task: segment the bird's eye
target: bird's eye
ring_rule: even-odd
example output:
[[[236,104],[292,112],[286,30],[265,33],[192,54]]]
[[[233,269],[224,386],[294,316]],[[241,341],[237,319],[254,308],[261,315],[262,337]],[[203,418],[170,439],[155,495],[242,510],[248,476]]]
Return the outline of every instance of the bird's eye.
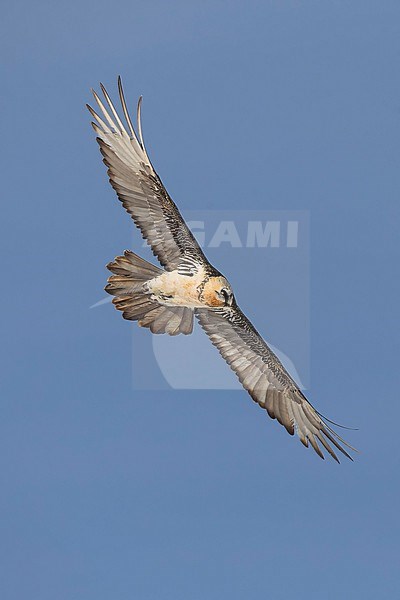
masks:
[[[226,289],[227,288],[222,288],[220,292],[220,296],[224,301],[225,306],[229,305],[229,307],[232,303],[233,295],[231,291]]]

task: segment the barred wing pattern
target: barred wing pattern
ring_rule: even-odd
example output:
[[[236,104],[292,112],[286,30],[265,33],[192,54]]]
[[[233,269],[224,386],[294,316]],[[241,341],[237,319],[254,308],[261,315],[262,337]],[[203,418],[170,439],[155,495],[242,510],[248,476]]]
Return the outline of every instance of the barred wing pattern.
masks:
[[[340,462],[332,447],[332,445],[352,460],[350,456],[339,442],[353,450],[336,432],[327,425],[306,398],[275,355],[237,305],[218,309],[196,309],[196,315],[200,324],[227,363],[237,376],[254,401],[267,411],[270,417],[277,420],[292,435],[296,432],[303,444],[308,447],[309,442],[320,458],[324,457],[317,443],[317,439],[335,460]]]
[[[101,85],[108,109],[94,90],[94,97],[103,116],[102,119],[88,104],[87,106],[96,122],[92,122],[108,173],[111,183],[124,207],[131,216],[162,265],[168,271],[176,269],[184,256],[189,256],[196,262],[206,261],[204,256],[192,233],[187,226],[175,204],[171,199],[149,160],[143,140],[141,122],[141,98],[139,99],[137,111],[137,135],[132,124],[125,100],[120,77],[118,83],[121,104],[129,132],[125,128],[105,88]]]

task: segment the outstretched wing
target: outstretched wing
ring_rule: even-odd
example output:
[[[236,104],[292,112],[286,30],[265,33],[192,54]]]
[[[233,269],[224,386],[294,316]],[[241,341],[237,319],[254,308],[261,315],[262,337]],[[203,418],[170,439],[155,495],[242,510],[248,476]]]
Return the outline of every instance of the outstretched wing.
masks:
[[[192,233],[187,226],[175,204],[171,199],[149,160],[143,141],[141,122],[141,97],[139,100],[137,110],[137,124],[138,134],[136,134],[127,109],[120,77],[118,79],[119,95],[129,134],[120,118],[105,88],[101,85],[108,109],[94,90],[93,93],[103,118],[102,118],[87,104],[89,110],[96,121],[92,125],[97,135],[97,140],[106,165],[110,181],[124,207],[131,216],[162,265],[169,271],[177,268],[183,256],[188,256],[201,261],[206,260]]]
[[[227,363],[236,374],[243,386],[257,403],[268,412],[269,416],[282,424],[291,435],[297,433],[302,443],[306,446],[310,443],[320,458],[324,457],[317,443],[317,439],[335,460],[339,462],[332,445],[349,458],[350,456],[339,442],[353,450],[340,436],[328,426],[302,393],[276,356],[261,337],[247,318],[237,306],[218,309],[196,309],[196,315],[202,327]]]

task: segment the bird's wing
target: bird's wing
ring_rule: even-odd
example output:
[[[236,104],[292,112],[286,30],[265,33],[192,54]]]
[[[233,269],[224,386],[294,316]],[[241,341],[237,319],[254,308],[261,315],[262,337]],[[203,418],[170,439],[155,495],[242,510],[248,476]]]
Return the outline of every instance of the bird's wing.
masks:
[[[339,461],[332,447],[333,445],[351,460],[350,456],[339,442],[353,450],[321,417],[305,397],[278,359],[237,305],[218,309],[196,309],[196,315],[202,327],[225,360],[237,376],[254,401],[267,411],[270,417],[279,421],[292,436],[296,431],[302,443],[306,446],[310,443],[320,458],[324,457],[318,445],[317,439],[337,462]]]
[[[110,181],[124,207],[131,216],[162,265],[168,270],[173,270],[179,266],[182,257],[187,256],[199,261],[205,260],[202,251],[154,169],[147,154],[143,140],[141,122],[141,97],[139,100],[137,110],[137,135],[134,129],[126,105],[120,77],[118,83],[120,99],[128,131],[119,116],[105,88],[101,85],[105,100],[105,104],[93,90],[94,97],[100,110],[101,118],[88,104],[87,106],[96,122],[92,122],[108,173]]]

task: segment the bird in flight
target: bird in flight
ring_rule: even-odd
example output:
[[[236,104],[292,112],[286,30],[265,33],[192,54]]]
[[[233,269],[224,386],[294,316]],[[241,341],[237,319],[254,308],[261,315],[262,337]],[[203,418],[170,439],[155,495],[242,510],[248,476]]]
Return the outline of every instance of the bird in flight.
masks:
[[[297,434],[304,447],[310,445],[320,457],[324,458],[320,445],[339,463],[335,448],[352,460],[345,447],[355,450],[340,437],[307,399],[276,356],[238,306],[232,289],[227,279],[210,264],[161,181],[149,159],[143,139],[141,121],[141,96],[137,106],[137,131],[133,126],[128,110],[120,78],[118,78],[119,95],[126,124],[121,120],[104,86],[100,84],[104,97],[104,101],[93,91],[100,115],[87,105],[94,119],[92,123],[104,162],[108,169],[109,180],[124,208],[128,212],[163,268],[154,265],[128,250],[107,265],[112,274],[105,289],[113,297],[113,303],[125,319],[135,321],[155,334],[186,335],[192,333],[194,316],[254,401],[274,419],[284,426],[290,435]]]

